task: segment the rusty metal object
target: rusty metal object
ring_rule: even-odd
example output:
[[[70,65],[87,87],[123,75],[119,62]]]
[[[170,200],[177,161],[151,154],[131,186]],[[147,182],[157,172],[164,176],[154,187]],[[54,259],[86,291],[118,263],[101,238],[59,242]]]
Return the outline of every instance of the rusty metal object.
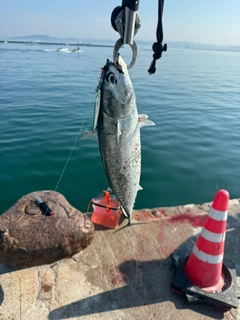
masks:
[[[0,263],[5,264],[22,267],[46,264],[50,264],[64,258],[70,257],[87,247],[91,242],[93,238],[94,226],[90,219],[68,203],[64,196],[57,192],[53,191],[41,191],[28,194],[20,199],[0,217]],[[45,216],[41,211],[36,200],[36,196],[41,198],[54,211],[54,215],[49,216]]]

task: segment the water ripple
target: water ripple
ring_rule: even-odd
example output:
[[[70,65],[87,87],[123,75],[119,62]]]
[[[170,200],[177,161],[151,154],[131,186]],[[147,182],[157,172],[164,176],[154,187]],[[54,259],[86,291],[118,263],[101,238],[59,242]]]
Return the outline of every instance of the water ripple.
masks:
[[[240,129],[240,99],[239,92],[240,74],[240,55],[231,53],[182,50],[175,50],[170,49],[158,62],[156,74],[149,76],[147,70],[151,61],[151,52],[140,50],[136,66],[129,71],[135,88],[139,113],[147,113],[156,126],[141,128],[142,156],[142,166],[141,185],[144,191],[138,192],[135,208],[173,205],[211,201],[217,189],[226,188],[233,198],[239,197]],[[98,145],[91,141],[75,141],[78,135],[91,128],[96,88],[101,68],[112,55],[111,48],[92,49],[87,47],[81,55],[67,54],[60,54],[49,48],[14,47],[9,46],[7,50],[0,48],[1,60],[0,85],[0,138],[1,158],[0,167],[2,187],[0,197],[3,212],[20,197],[29,192],[46,189],[55,189],[70,153],[72,154],[57,190],[64,194],[71,203],[81,210],[85,211],[89,200],[107,187],[107,182],[101,161]],[[122,51],[126,58],[130,58],[129,52]]]

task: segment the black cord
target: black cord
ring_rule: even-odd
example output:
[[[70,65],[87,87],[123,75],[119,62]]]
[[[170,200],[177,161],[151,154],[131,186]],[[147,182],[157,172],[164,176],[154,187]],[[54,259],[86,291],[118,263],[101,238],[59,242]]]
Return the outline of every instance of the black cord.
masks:
[[[158,21],[156,33],[157,42],[153,43],[153,44],[152,48],[154,53],[153,56],[153,60],[148,71],[150,75],[155,73],[156,69],[156,61],[161,58],[162,54],[163,51],[167,51],[167,44],[164,44],[162,43],[163,39],[163,30],[162,19],[164,3],[164,0],[159,0],[158,9]]]
[[[158,22],[157,26],[156,35],[157,41],[162,43],[163,39],[163,31],[162,18],[163,12],[164,0],[159,0],[158,11]]]

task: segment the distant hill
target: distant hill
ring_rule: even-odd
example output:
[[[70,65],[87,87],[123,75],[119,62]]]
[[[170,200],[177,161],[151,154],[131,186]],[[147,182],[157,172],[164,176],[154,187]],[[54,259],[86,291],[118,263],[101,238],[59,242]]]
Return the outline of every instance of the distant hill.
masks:
[[[79,39],[70,37],[71,38],[61,38],[53,37],[46,35],[31,35],[27,36],[17,36],[9,38],[9,40],[18,41],[35,42],[59,42],[74,43],[78,43],[79,41]]]
[[[240,46],[222,45],[201,44],[197,43],[185,42],[169,42],[169,46],[171,46],[175,48],[184,49],[204,50],[219,51],[231,51],[240,52]]]
[[[2,40],[24,41],[29,42],[50,42],[54,43],[54,42],[58,43],[60,42],[68,44],[72,43],[76,44],[79,43],[100,44],[104,43],[107,45],[114,45],[116,40],[104,39],[79,39],[71,37],[67,38],[62,38],[54,37],[47,35],[31,35],[27,36],[17,36],[9,38],[3,38]],[[179,49],[200,50],[223,51],[240,52],[240,46],[224,45],[219,45],[203,44],[188,42],[175,42],[165,40],[167,41],[163,41],[168,44],[168,49]],[[152,51],[152,44],[156,41],[144,41],[136,39],[137,44],[139,48]]]
[[[167,43],[168,49],[168,50],[173,49],[181,49],[198,50],[217,51],[223,51],[240,52],[240,46],[224,45],[219,45],[203,44],[188,42],[174,42],[165,40],[164,43]],[[156,41],[143,41],[139,40],[141,41],[137,41],[139,48],[141,45],[144,49],[148,50],[148,49],[152,51],[152,44]]]
[[[77,44],[79,43],[98,44],[100,45],[104,43],[104,44],[113,46],[116,42],[114,40],[106,39],[78,39],[73,37],[63,38],[53,37],[46,35],[31,35],[27,36],[17,36],[9,38],[3,38],[2,40],[16,41],[35,42],[54,43],[64,43],[67,45],[72,43]]]

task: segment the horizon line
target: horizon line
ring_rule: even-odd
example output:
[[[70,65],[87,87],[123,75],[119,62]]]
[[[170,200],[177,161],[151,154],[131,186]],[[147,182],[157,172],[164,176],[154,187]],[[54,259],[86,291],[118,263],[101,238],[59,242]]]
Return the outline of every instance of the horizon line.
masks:
[[[53,38],[61,40],[74,39],[79,41],[80,40],[95,40],[99,41],[103,40],[110,41],[116,41],[116,39],[106,38],[81,38],[81,39],[74,37],[63,37],[63,38],[56,36],[51,36],[44,34],[34,34],[32,35],[12,36],[7,37],[5,36],[0,36],[0,38],[4,39],[5,41],[9,38],[16,38],[35,37],[39,36],[42,37],[49,37],[50,39]],[[228,46],[236,47],[240,47],[240,44],[219,44],[207,43],[195,42],[184,40],[165,40],[167,41],[163,41],[163,43],[182,43],[199,45],[208,46],[215,46],[230,47]],[[146,42],[156,42],[156,40],[148,40],[136,39],[136,43],[137,41]],[[35,40],[35,42],[40,42],[42,41]]]

